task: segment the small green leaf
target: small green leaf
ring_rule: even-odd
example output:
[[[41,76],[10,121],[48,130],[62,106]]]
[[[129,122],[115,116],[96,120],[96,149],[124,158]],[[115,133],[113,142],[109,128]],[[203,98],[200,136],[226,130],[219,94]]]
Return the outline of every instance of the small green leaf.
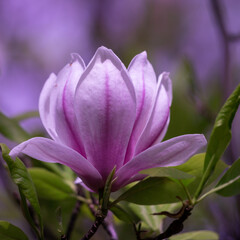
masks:
[[[204,173],[203,177],[195,194],[195,198],[198,198],[202,191],[205,184],[214,170],[217,163],[220,159],[222,155],[227,147],[231,139],[231,126],[236,112],[240,103],[240,84],[237,87],[228,99],[224,105],[221,109],[216,119],[210,138],[207,148],[204,166]]]
[[[40,198],[50,200],[63,200],[65,199],[74,197],[74,191],[70,186],[70,185],[65,182],[63,178],[62,178],[56,174],[41,168],[32,168],[28,169],[31,176],[35,185],[38,195]]]
[[[0,111],[0,134],[11,140],[19,143],[26,140],[30,138],[30,135],[20,126],[16,120],[12,119],[9,118],[2,113]]]
[[[235,195],[240,194],[240,157],[238,160],[233,163],[233,164],[224,175],[221,179],[216,186],[217,187],[219,187],[228,183],[229,183],[228,186],[227,186],[221,190],[220,189],[217,193],[223,196],[227,197]],[[236,181],[232,181],[235,179],[236,179]]]
[[[218,234],[212,231],[193,231],[191,232],[183,233],[176,235],[173,236],[168,239],[170,240],[218,240],[219,238]]]
[[[113,168],[113,169],[108,176],[108,177],[105,184],[103,192],[102,203],[101,202],[102,206],[101,207],[103,212],[107,211],[109,203],[109,199],[110,197],[112,184],[114,180],[114,176],[116,171],[116,167]]]
[[[41,236],[43,233],[43,227],[41,215],[40,211],[40,207],[35,187],[32,181],[32,179],[27,169],[23,163],[19,158],[15,158],[17,159],[13,161],[9,155],[9,151],[8,147],[4,144],[0,144],[0,146],[2,150],[2,155],[8,166],[10,173],[12,179],[18,187],[20,195],[22,199],[23,209],[25,210],[25,214],[26,218],[37,234],[38,234],[38,232],[35,226],[34,222],[31,217],[28,210],[27,205],[26,199],[27,199],[33,208],[36,213],[37,214],[41,229],[40,234]]]
[[[5,240],[28,240],[28,238],[23,231],[19,228],[15,226],[8,222],[4,221],[0,221],[0,239]]]
[[[151,214],[165,211],[173,212],[179,205],[178,203],[168,204],[163,204],[152,206],[144,206],[133,204],[130,203],[129,206],[134,213],[140,218],[147,228],[149,228],[153,231],[158,231],[159,234],[162,227],[163,220],[165,217],[166,216],[162,215],[155,216]]]

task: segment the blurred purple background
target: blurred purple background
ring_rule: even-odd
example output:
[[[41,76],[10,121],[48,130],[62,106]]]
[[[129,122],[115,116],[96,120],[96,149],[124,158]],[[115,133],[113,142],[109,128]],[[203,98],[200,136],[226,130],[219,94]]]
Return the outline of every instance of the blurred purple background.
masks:
[[[160,1],[152,0],[120,0],[108,0],[98,1],[76,0],[67,1],[63,0],[43,0],[39,1],[27,0],[16,1],[12,0],[2,0],[0,4],[0,42],[1,92],[0,109],[10,115],[20,113],[24,111],[37,109],[37,103],[40,89],[48,76],[51,72],[58,72],[68,60],[71,52],[78,52],[87,63],[98,46],[104,45],[114,50],[127,65],[132,57],[140,51],[146,50],[158,75],[162,70],[171,71],[173,77],[184,57],[188,58],[193,64],[200,85],[204,87],[214,81],[221,83],[222,79],[223,52],[221,35],[212,9],[210,0],[195,1],[187,0],[180,1],[174,0],[164,0]],[[220,1],[222,6],[225,24],[231,34],[240,34],[240,23],[238,14],[240,9],[240,2],[236,0]],[[231,87],[228,91],[232,90],[236,83],[239,72],[240,49],[238,40],[231,44]],[[173,79],[178,82],[177,77]]]
[[[57,73],[70,59],[70,53],[78,52],[87,64],[97,48],[102,45],[112,49],[127,66],[134,55],[144,50],[148,51],[148,57],[158,75],[163,71],[170,71],[176,95],[186,84],[187,73],[182,68],[186,60],[190,63],[195,75],[192,85],[196,87],[191,93],[196,94],[197,98],[207,101],[211,100],[212,112],[214,116],[226,98],[240,81],[240,0],[203,0],[199,1],[187,0],[92,0],[40,0],[0,0],[0,111],[9,116],[13,116],[29,111],[37,111],[39,94],[44,83],[51,72]],[[228,162],[233,162],[239,155],[240,130],[239,129],[240,115],[239,111],[233,125],[233,138],[227,158]],[[213,123],[211,118],[205,127],[198,126],[198,130],[207,134]],[[31,124],[24,126],[31,129],[41,128],[41,123],[37,120]],[[181,96],[188,98],[186,87]],[[211,207],[213,212],[219,212],[219,207]],[[224,236],[226,237],[222,239],[237,239]]]

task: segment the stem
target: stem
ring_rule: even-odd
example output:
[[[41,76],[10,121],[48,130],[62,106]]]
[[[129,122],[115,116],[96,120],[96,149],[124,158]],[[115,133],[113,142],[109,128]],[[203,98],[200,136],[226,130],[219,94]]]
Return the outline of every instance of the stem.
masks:
[[[104,220],[106,217],[108,213],[109,206],[109,199],[110,197],[112,184],[114,180],[114,175],[116,170],[116,166],[115,166],[109,175],[106,181],[104,188],[99,190],[99,207],[96,214],[95,221],[91,228],[90,229],[84,236],[81,240],[87,240],[91,238],[96,232],[101,224],[103,224]],[[94,209],[94,205],[93,208],[91,209]],[[94,199],[93,202],[94,204]]]
[[[27,112],[23,114],[18,115],[12,118],[14,120],[18,122],[22,121],[29,118],[35,118],[39,117],[39,115],[38,111],[29,111],[31,112]]]
[[[193,204],[191,195],[190,194],[190,193],[186,187],[182,182],[180,179],[179,181],[184,190],[191,205]]]
[[[141,240],[140,233],[141,235],[141,224],[139,224],[138,229],[136,225],[137,224],[133,224],[134,231],[136,235],[136,239],[139,240]]]
[[[94,223],[90,229],[81,240],[87,240],[91,239],[91,237],[95,234],[99,227],[103,222],[106,216],[107,215],[102,214],[101,210],[100,209],[96,216],[95,222]]]
[[[214,159],[215,155],[213,155],[208,165],[206,170],[203,175],[194,196],[193,200],[193,204],[195,204],[196,203],[198,198],[202,192],[203,189],[206,183],[209,178],[210,174],[211,176],[212,168],[212,164],[213,166],[212,162]]]
[[[82,204],[83,203],[79,200],[77,200],[77,201],[71,215],[70,221],[69,221],[66,233],[66,239],[68,239],[69,240],[71,236],[73,230],[76,223],[77,218],[79,214],[80,208]]]
[[[198,199],[196,202],[197,203],[199,202],[209,195],[223,189],[233,183],[240,179],[240,176],[237,176],[237,177],[226,183],[212,189],[206,193],[204,194],[199,198]]]
[[[21,199],[21,202],[20,202],[23,213],[25,217],[32,229],[34,231],[37,236],[38,240],[43,240],[43,238],[40,234],[36,225],[36,223],[33,218],[33,216],[31,216],[31,210],[28,205],[27,202],[26,198],[25,197],[21,192],[22,191],[19,191]]]
[[[108,223],[105,219],[102,224],[103,227],[107,234],[109,235],[110,239],[111,240],[116,240],[118,239],[115,229],[110,225],[112,224]],[[90,196],[92,200],[92,203],[90,204],[88,204],[88,206],[91,212],[95,217],[97,213],[94,206],[98,204],[97,200],[94,197],[90,192]]]

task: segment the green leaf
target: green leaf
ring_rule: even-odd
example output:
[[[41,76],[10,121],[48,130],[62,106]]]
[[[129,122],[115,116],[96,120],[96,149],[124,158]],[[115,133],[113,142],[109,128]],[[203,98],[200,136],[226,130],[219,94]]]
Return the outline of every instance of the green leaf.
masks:
[[[228,186],[225,187],[218,191],[217,193],[223,196],[227,197],[235,195],[240,194],[240,157],[238,160],[233,163],[233,164],[224,175],[221,179],[216,186],[217,187],[219,187],[227,184],[228,182]],[[232,180],[237,179],[234,181]]]
[[[160,234],[160,230],[162,226],[163,220],[166,216],[162,215],[154,216],[153,213],[158,213],[163,211],[167,211],[172,212],[180,205],[176,203],[172,203],[174,204],[164,204],[152,206],[144,206],[133,204],[129,204],[129,206],[134,213],[141,219],[144,224],[143,227],[145,227],[149,228],[153,231],[158,231]]]
[[[189,192],[190,191],[193,194],[195,191],[203,175],[204,161],[205,157],[205,153],[199,153],[201,154],[197,154],[192,157],[185,163],[181,165],[174,167],[179,170],[187,173],[193,176],[195,176],[194,181],[191,181],[189,185],[188,184],[189,182],[189,180],[182,180],[183,183],[187,183],[184,185],[188,185]],[[210,178],[208,182],[208,186],[210,184],[217,179],[220,175],[228,166],[227,164],[220,160],[217,164],[213,173]]]
[[[216,119],[210,138],[207,148],[204,166],[204,174],[199,187],[196,192],[195,197],[198,198],[205,184],[209,178],[213,171],[217,163],[220,159],[222,155],[227,147],[231,139],[231,126],[236,112],[240,103],[240,85],[238,85],[234,92],[233,92],[224,105],[221,109]]]
[[[240,159],[238,159],[228,170],[221,179],[215,187],[203,195],[198,199],[198,203],[200,201],[209,195],[216,192],[221,195],[226,197],[236,195],[240,193]]]
[[[171,179],[167,178],[159,177],[150,177],[141,181],[130,188],[116,199],[113,203],[114,204],[120,201],[127,201],[143,205],[150,205],[161,204],[174,203],[180,201],[175,197],[179,195],[182,199],[186,199],[186,194],[183,188],[177,183]],[[185,179],[181,180],[186,186],[191,195],[195,192],[198,185],[201,179],[203,172],[204,160],[205,154],[197,154],[190,159],[185,163],[174,168],[180,171],[195,177],[192,182],[192,179]],[[228,166],[221,161],[219,161],[212,177],[209,182],[209,183],[215,180],[224,169]],[[188,181],[191,180],[191,182]]]
[[[153,177],[149,177],[141,181],[129,189],[124,193],[116,200],[112,203],[114,204],[118,202],[123,200],[137,204],[144,205],[151,205],[171,203],[178,201],[180,201],[175,197],[178,196],[185,198],[185,197],[184,193],[180,185],[173,181],[168,178]]]
[[[173,236],[168,239],[170,240],[218,240],[219,238],[218,234],[212,231],[193,231],[191,232],[183,233],[176,235]]]
[[[178,179],[185,180],[185,179],[189,180],[189,179],[193,180],[194,178],[194,176],[187,173],[179,170],[173,167],[157,167],[159,168],[155,168],[147,169],[139,172],[142,174],[145,174],[152,177],[168,177],[174,179]]]
[[[2,155],[8,166],[10,173],[12,179],[18,187],[22,202],[25,215],[26,218],[37,234],[38,234],[38,232],[34,223],[28,210],[27,205],[26,199],[27,199],[33,208],[36,213],[37,214],[40,225],[41,230],[40,231],[40,235],[44,234],[43,233],[43,227],[41,215],[40,211],[40,207],[35,187],[32,181],[32,179],[27,169],[23,163],[19,158],[15,158],[17,159],[13,161],[9,155],[9,151],[8,147],[4,144],[0,144],[2,151]]]
[[[20,126],[16,120],[12,119],[9,118],[2,113],[0,111],[0,134],[11,140],[19,143],[26,140],[30,138],[30,135]]]
[[[28,240],[28,238],[23,231],[19,228],[15,226],[8,222],[4,221],[0,221],[0,239],[5,240]]]
[[[135,223],[134,222],[130,214],[126,211],[119,205],[115,204],[117,205],[115,205],[112,207],[111,207],[110,211],[120,220],[127,223],[131,224]]]
[[[101,205],[101,210],[107,214],[108,204],[109,206],[109,200],[111,192],[111,188],[114,180],[114,175],[116,171],[116,166],[115,166],[108,176],[108,177],[105,184],[103,192],[102,200]]]
[[[38,168],[31,168],[29,169],[28,169],[31,176],[35,185],[39,198],[50,200],[63,200],[65,199],[74,197],[74,191],[69,184],[65,182],[63,178],[62,178],[56,174],[44,169]]]

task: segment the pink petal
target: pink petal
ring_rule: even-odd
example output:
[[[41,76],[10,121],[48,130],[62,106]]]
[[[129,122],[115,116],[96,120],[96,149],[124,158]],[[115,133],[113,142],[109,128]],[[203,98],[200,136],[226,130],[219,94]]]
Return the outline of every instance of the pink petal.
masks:
[[[129,143],[128,150],[125,160],[125,162],[131,159],[134,153],[135,149],[136,143],[144,128],[150,116],[153,103],[156,92],[157,85],[156,76],[152,66],[147,59],[147,55],[145,51],[135,57],[130,63],[128,71],[135,89],[137,105],[136,108],[136,118],[133,131],[131,137],[131,139]]]
[[[139,176],[138,172],[145,169],[157,167],[177,166],[183,163],[187,160],[198,151],[202,149],[206,144],[206,140],[204,136],[200,134],[192,134],[190,135],[183,135],[155,145],[146,150],[135,157],[116,172],[117,179],[113,186],[113,190],[116,190],[129,183],[137,177]]]
[[[82,75],[76,90],[75,101],[75,109],[80,128],[81,137],[84,139],[84,145],[86,152],[87,159],[97,168],[105,180],[115,165],[119,168],[122,166],[128,143],[135,119],[136,106],[134,89],[125,67],[117,57],[111,50],[101,47],[97,51],[92,60]]]
[[[57,88],[57,84],[56,82],[57,78],[56,76],[53,72],[49,77],[45,83],[40,95],[39,104],[39,111],[42,122],[49,135],[54,139],[57,140],[58,138],[56,131],[54,115],[52,113],[56,106]]]
[[[22,143],[17,146],[10,151],[10,156],[14,158],[21,153],[23,153],[29,156],[37,159],[41,161],[52,163],[59,163],[67,166],[71,168],[83,181],[87,186],[95,191],[97,191],[104,186],[102,178],[98,171],[94,168],[90,162],[89,162],[82,156],[77,152],[66,146],[59,144],[52,140],[46,138],[36,137]]]
[[[141,135],[136,148],[135,155],[136,155],[145,150],[151,146],[162,140],[167,130],[170,116],[170,109],[172,98],[171,91],[172,93],[171,81],[169,77],[168,73],[164,73],[160,75],[158,82],[158,87],[156,97],[153,106],[152,110],[151,115],[144,130]]]
[[[72,63],[66,65],[59,73],[57,77],[52,75],[50,77],[45,84],[40,96],[39,107],[40,115],[43,123],[48,132],[53,139],[66,145],[74,149],[79,152],[85,157],[85,153],[78,129],[78,125],[74,111],[74,106],[73,106],[75,90],[80,77],[85,67],[84,63],[81,59],[77,54],[73,54],[72,57],[73,58]]]

